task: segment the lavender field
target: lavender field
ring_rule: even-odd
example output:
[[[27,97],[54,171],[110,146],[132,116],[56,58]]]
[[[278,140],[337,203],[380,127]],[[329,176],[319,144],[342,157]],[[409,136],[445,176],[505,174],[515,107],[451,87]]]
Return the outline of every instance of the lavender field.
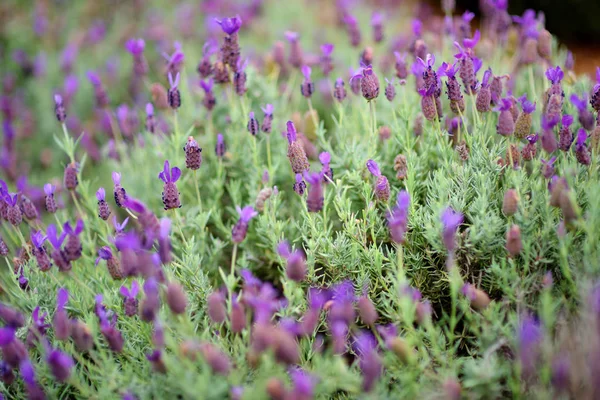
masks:
[[[426,6],[398,1],[337,0],[35,1],[3,0],[0,39],[2,133],[0,159],[0,399],[262,399],[285,400],[336,399],[600,399],[600,67],[594,79],[575,73],[575,56],[546,29],[544,15],[530,9],[518,17],[507,12],[507,0],[481,0],[481,15],[455,10],[454,0],[442,0],[439,16]]]

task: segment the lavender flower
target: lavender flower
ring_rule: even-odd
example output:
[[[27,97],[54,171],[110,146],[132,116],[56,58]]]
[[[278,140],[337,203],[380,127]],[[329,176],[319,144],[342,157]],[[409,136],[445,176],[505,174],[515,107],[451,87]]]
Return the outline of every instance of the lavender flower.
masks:
[[[531,129],[532,123],[532,118],[531,114],[535,111],[536,107],[535,103],[528,102],[526,95],[524,95],[518,99],[521,104],[522,111],[519,115],[515,123],[514,133],[517,138],[522,139],[529,135]]]
[[[64,180],[63,178],[64,185],[68,190],[73,191],[77,188],[78,184],[78,167],[76,163],[72,162],[65,167],[64,174]]]
[[[64,105],[63,104],[63,99],[61,95],[57,94],[54,95],[55,109],[55,114],[57,119],[60,123],[64,123],[67,117]]]
[[[450,101],[450,107],[454,114],[458,115],[459,114],[464,113],[465,107],[464,99],[461,93],[460,86],[455,76],[457,72],[456,64],[450,65],[443,63],[441,69],[441,74],[439,75],[444,75],[448,78],[446,82],[447,92],[448,98]]]
[[[303,55],[301,47],[299,41],[299,34],[295,32],[286,31],[285,34],[286,39],[289,41],[290,47],[289,58],[289,62],[292,66],[296,68],[300,68],[303,64]]]
[[[219,133],[217,136],[217,141],[215,147],[215,151],[216,155],[220,160],[225,154],[226,150],[226,146],[225,144],[223,135]]]
[[[461,213],[454,211],[451,207],[447,207],[443,212],[441,216],[441,221],[443,226],[442,235],[442,240],[445,247],[450,254],[454,253],[457,245],[456,240],[456,235],[458,228],[463,222],[463,216]]]
[[[167,304],[172,312],[175,314],[183,314],[185,311],[188,302],[186,294],[181,285],[172,281],[167,284],[166,293],[166,298]]]
[[[19,195],[16,193],[11,194],[7,192],[4,196],[4,200],[7,206],[6,213],[6,219],[15,227],[21,224],[22,220],[22,212],[18,204]]]
[[[396,77],[401,80],[403,80],[407,79],[408,75],[408,70],[406,62],[406,53],[402,54],[398,53],[399,52],[394,52],[395,60],[395,65]]]
[[[558,116],[550,117],[547,115],[543,115],[541,125],[543,131],[541,139],[542,144],[542,148],[548,153],[552,153],[557,150],[558,144],[553,130],[560,118]]]
[[[515,129],[515,122],[510,111],[513,105],[511,99],[507,98],[503,98],[497,110],[501,112],[498,118],[497,133],[503,136],[509,136],[513,134]]]
[[[532,376],[537,370],[537,364],[540,354],[541,349],[540,348],[543,337],[541,328],[538,321],[530,315],[524,315],[519,324],[517,332],[518,350],[518,355],[522,370],[522,374],[526,377]]]
[[[178,88],[180,77],[179,73],[175,74],[175,80],[170,72],[168,76],[170,87],[168,91],[168,100],[169,106],[175,110],[181,106],[181,97],[180,92]]]
[[[98,257],[95,262],[97,266],[101,259],[105,260],[107,264],[107,268],[111,277],[115,280],[120,280],[124,278],[124,274],[121,268],[121,266],[118,258],[114,257],[112,251],[108,246],[103,246],[98,251]]]
[[[131,317],[135,316],[138,312],[138,300],[137,298],[139,290],[139,286],[138,282],[134,280],[131,285],[131,289],[129,289],[125,286],[121,286],[119,292],[124,298],[123,307],[124,305],[124,311],[126,316]]]
[[[323,75],[328,76],[334,68],[331,55],[334,49],[334,44],[327,43],[320,46],[321,52],[320,61]]]
[[[246,327],[246,314],[244,305],[238,301],[238,297],[234,296],[232,299],[230,318],[231,324],[231,331],[234,333],[241,333]]]
[[[159,246],[158,253],[160,260],[163,264],[167,264],[172,261],[172,253],[171,255],[172,247],[171,242],[169,237],[169,233],[171,228],[171,220],[168,218],[162,218],[160,221],[160,228],[158,238],[158,242]]]
[[[506,249],[510,257],[514,258],[520,254],[522,250],[522,246],[521,235],[520,229],[518,225],[512,225],[507,233],[506,240]]]
[[[590,131],[594,129],[595,120],[593,115],[587,108],[587,96],[585,93],[580,99],[576,94],[572,94],[570,98],[571,103],[577,108],[579,115],[579,121],[585,130]]]
[[[66,255],[62,249],[62,245],[66,236],[66,232],[64,232],[59,236],[57,236],[57,230],[55,224],[50,224],[47,228],[46,232],[48,240],[53,246],[54,250],[51,254],[51,257],[58,269],[62,272],[70,271],[72,267],[70,262]]]
[[[297,282],[301,282],[305,278],[307,271],[306,262],[305,258],[303,254],[300,250],[296,250],[292,251],[288,242],[287,241],[283,241],[279,243],[277,250],[280,256],[287,260],[286,270],[286,274],[288,278],[292,280]]]
[[[359,364],[363,377],[363,382],[362,387],[364,391],[368,392],[373,389],[374,385],[381,375],[383,371],[383,367],[382,362],[377,352],[376,340],[370,332],[363,331],[356,339],[355,344],[359,358]]]
[[[52,266],[51,262],[44,246],[44,242],[46,241],[47,237],[40,231],[31,234],[31,242],[33,246],[32,252],[36,259],[37,264],[41,271],[48,271]]]
[[[74,365],[72,358],[67,354],[57,349],[51,349],[46,357],[46,361],[54,378],[59,382],[66,382],[71,375],[71,371]]]
[[[369,172],[377,178],[374,188],[375,197],[380,201],[387,202],[389,198],[390,194],[390,188],[389,183],[386,177],[381,174],[378,164],[372,160],[368,160],[366,164]]]
[[[218,324],[223,322],[227,319],[226,310],[225,297],[221,291],[213,291],[207,298],[207,312],[212,322]]]
[[[40,307],[36,306],[32,313],[32,323],[29,329],[27,337],[27,344],[29,348],[33,347],[38,343],[39,339],[45,337],[48,329],[52,326],[44,321],[48,315],[46,312],[40,315]]]
[[[298,173],[295,176],[295,182],[293,186],[293,190],[299,195],[301,196],[303,195],[305,190],[306,190],[306,183],[304,182],[302,174]]]
[[[393,79],[391,81],[386,78],[385,79],[385,80],[387,84],[385,90],[385,95],[388,101],[392,102],[394,99],[396,95],[396,91],[394,86]]]
[[[575,147],[575,152],[576,158],[579,163],[583,165],[591,165],[591,155],[589,150],[585,142],[586,142],[588,135],[584,129],[579,129],[577,137]]]
[[[562,118],[562,126],[559,132],[559,141],[558,148],[565,152],[569,150],[571,146],[574,139],[573,134],[570,128],[573,122],[573,116],[568,114],[564,114]]]
[[[291,165],[292,169],[295,174],[302,173],[307,170],[308,170],[309,166],[308,159],[304,147],[301,142],[297,139],[296,130],[294,125],[292,121],[287,121],[287,132],[288,146],[287,155]]]
[[[143,321],[148,322],[154,321],[158,312],[160,306],[159,289],[158,284],[155,278],[151,277],[145,281],[144,286],[144,297],[141,303],[140,313],[140,317]]]
[[[193,170],[198,170],[202,163],[202,148],[198,144],[194,138],[190,136],[187,141],[183,149],[185,153],[186,163],[186,168]]]
[[[233,86],[234,84],[235,91],[238,96],[243,96],[247,90],[246,85],[247,75],[245,71],[248,64],[247,60],[242,63],[241,59],[237,61],[237,66],[235,69],[233,81]]]
[[[101,187],[96,193],[96,197],[98,202],[98,215],[101,219],[106,221],[109,217],[111,213],[110,209],[105,199],[105,189]]]
[[[232,241],[235,243],[241,243],[246,237],[250,220],[258,214],[252,206],[247,206],[242,209],[238,206],[236,209],[240,217],[238,221],[232,229]]]
[[[105,89],[102,84],[101,80],[99,76],[96,72],[92,71],[88,71],[86,74],[90,82],[93,86],[95,95],[96,103],[97,108],[102,109],[108,107],[109,101],[107,93]]]
[[[64,288],[60,288],[57,293],[57,306],[56,311],[54,315],[52,324],[53,326],[55,337],[59,340],[64,341],[69,339],[70,333],[70,325],[68,316],[66,311],[65,306],[68,301],[69,297],[69,292]]]
[[[361,40],[361,33],[359,28],[357,19],[353,16],[348,13],[344,17],[344,21],[350,40],[351,45],[354,47],[359,47]]]
[[[20,363],[19,367],[25,386],[27,393],[30,399],[42,400],[46,398],[46,396],[43,390],[37,382],[35,378],[35,373],[32,365],[29,359],[24,358]]]
[[[306,202],[307,208],[309,212],[318,212],[322,210],[324,203],[324,199],[322,183],[323,179],[322,175],[319,173],[310,173],[306,170],[304,173],[304,179],[310,184],[310,188],[309,188]]]
[[[0,256],[4,257],[8,256],[9,252],[9,250],[6,244],[2,238],[0,236]]]
[[[254,112],[250,112],[249,115],[249,119],[247,125],[247,129],[249,133],[251,133],[252,136],[256,136],[259,131],[260,128],[259,123],[255,116]]]
[[[165,160],[164,166],[163,170],[159,173],[158,178],[162,180],[164,184],[162,195],[162,199],[165,210],[180,208],[181,204],[179,196],[179,192],[176,185],[177,180],[181,177],[181,170],[177,167],[170,168],[169,160]]]
[[[45,207],[48,212],[52,214],[56,212],[58,207],[57,206],[54,195],[55,189],[56,189],[54,185],[48,183],[44,185],[45,201]]]
[[[304,77],[304,81],[303,82],[300,86],[301,93],[304,97],[309,98],[311,97],[314,91],[314,84],[311,80],[311,71],[312,71],[310,67],[306,65],[302,65],[301,71]]]
[[[341,103],[346,97],[347,95],[347,91],[346,91],[344,82],[342,78],[338,78],[335,83],[334,88],[334,96],[337,101]]]
[[[261,126],[261,128],[262,132],[270,134],[271,133],[273,117],[273,113],[274,109],[272,104],[266,104],[265,108],[261,107],[261,108],[264,114],[263,120]]]
[[[213,84],[214,82],[212,78],[207,80],[201,80],[200,83],[201,88],[204,90],[205,94],[203,101],[204,106],[209,112],[213,109],[216,104],[216,99],[213,92]]]
[[[128,198],[126,191],[121,185],[121,174],[117,172],[112,172],[112,178],[114,185],[114,189],[113,193],[115,202],[118,207],[123,208],[125,207],[125,204]]]
[[[236,69],[240,55],[240,51],[238,33],[242,25],[242,18],[238,15],[231,18],[225,18],[221,20],[214,19],[221,27],[226,36],[221,47],[221,54],[223,62],[229,65],[232,69]]]
[[[67,221],[63,226],[64,230],[67,239],[64,250],[64,253],[68,261],[74,261],[80,258],[82,254],[82,245],[80,240],[79,235],[83,232],[84,226],[83,220],[79,219],[74,229]]]
[[[8,327],[16,329],[23,327],[25,324],[25,318],[23,314],[17,310],[13,308],[13,307],[3,303],[0,303],[0,318],[6,325]]]
[[[125,44],[125,48],[128,52],[132,54],[134,62],[133,67],[134,74],[139,77],[140,77],[148,73],[148,65],[145,59],[143,54],[145,47],[145,41],[142,39],[132,39],[134,38],[128,40]]]
[[[379,96],[379,81],[376,74],[374,72],[371,65],[363,65],[359,74],[354,75],[351,79],[351,82],[359,79],[361,91],[364,98],[368,101],[375,99]]]
[[[216,49],[215,44],[210,40],[204,43],[203,48],[202,54],[203,54],[202,58],[197,67],[197,71],[201,78],[205,79],[212,74],[212,65],[210,59],[211,55],[215,53]]]
[[[597,67],[596,72],[596,82],[597,82],[594,86],[592,90],[592,93],[590,101],[592,108],[598,112],[600,112],[600,67]]]
[[[378,43],[382,42],[384,39],[384,33],[383,29],[384,15],[378,12],[373,12],[371,19],[371,25],[373,29],[373,37],[375,42]]]
[[[437,118],[440,119],[442,115],[438,115],[436,103],[434,97],[435,87],[430,87],[429,89],[421,88],[417,91],[421,97],[421,108],[423,115],[428,121],[432,121]]]
[[[410,195],[405,191],[403,190],[398,193],[396,206],[387,215],[387,219],[391,237],[394,242],[399,244],[403,244],[405,240],[405,235],[407,231],[408,215],[408,209],[410,205]]]
[[[179,73],[185,59],[185,56],[181,48],[181,44],[178,42],[174,42],[175,51],[170,55],[166,53],[162,53],[163,58],[166,60],[166,69],[167,75],[172,74],[170,75],[175,75]]]
[[[473,50],[480,38],[480,33],[477,29],[472,39],[464,39],[463,42],[464,50],[456,41],[454,44],[460,52],[454,56],[459,60],[460,70],[460,76],[465,88],[465,92],[470,95],[475,94],[477,81],[476,76],[476,63],[478,62],[473,55]]]

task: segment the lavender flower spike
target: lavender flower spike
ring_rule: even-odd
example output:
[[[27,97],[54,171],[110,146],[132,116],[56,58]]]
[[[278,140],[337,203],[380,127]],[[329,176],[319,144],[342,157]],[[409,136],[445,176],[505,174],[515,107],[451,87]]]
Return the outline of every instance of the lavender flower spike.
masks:
[[[571,103],[577,108],[579,115],[579,121],[585,130],[590,131],[594,129],[595,121],[594,117],[587,107],[587,96],[585,93],[580,99],[576,94],[572,94],[570,98]]]
[[[58,209],[54,195],[56,187],[53,185],[49,183],[48,183],[44,185],[45,201],[45,207],[48,212],[52,214],[54,214],[57,210]]]
[[[180,75],[178,72],[175,76],[175,79],[173,79],[173,75],[170,72],[168,76],[170,87],[167,94],[168,96],[168,100],[169,106],[175,110],[181,106],[181,99],[180,92],[178,88],[179,83],[180,79]]]
[[[105,199],[105,189],[101,187],[96,193],[96,195],[98,206],[98,215],[102,220],[106,221],[109,217],[111,213],[110,209]]]
[[[404,189],[398,193],[396,206],[392,210],[387,216],[388,225],[390,232],[390,236],[395,243],[403,244],[405,239],[405,235],[407,231],[408,215],[408,209],[410,205],[410,195]]]
[[[314,84],[311,80],[311,74],[312,70],[309,66],[306,65],[302,66],[301,71],[304,77],[304,82],[300,85],[301,93],[304,97],[309,98],[311,97],[314,91]]]
[[[169,160],[165,160],[164,167],[158,176],[164,183],[162,198],[165,210],[171,209],[180,208],[181,206],[178,189],[176,185],[177,180],[181,177],[181,170],[177,167],[170,168]]]
[[[237,244],[242,242],[245,238],[247,234],[248,226],[251,219],[258,215],[252,206],[247,206],[242,209],[238,206],[236,208],[238,213],[240,217],[238,221],[232,229],[232,241]]]
[[[441,216],[441,221],[443,226],[442,235],[442,240],[444,245],[449,253],[453,253],[456,248],[456,241],[455,237],[459,226],[463,221],[463,215],[455,211],[450,207],[447,207],[443,212]]]
[[[262,132],[267,133],[271,133],[273,117],[273,114],[274,108],[272,104],[268,104],[263,108],[262,106],[261,108],[264,114],[264,115],[261,127]]]
[[[238,32],[242,25],[242,18],[238,15],[230,18],[223,18],[222,20],[214,19],[220,25],[223,32],[228,35],[232,35]]]
[[[368,169],[377,179],[376,183],[374,188],[375,196],[379,201],[386,202],[388,201],[390,194],[390,186],[388,181],[386,177],[381,174],[378,164],[372,160],[368,160],[366,164]]]

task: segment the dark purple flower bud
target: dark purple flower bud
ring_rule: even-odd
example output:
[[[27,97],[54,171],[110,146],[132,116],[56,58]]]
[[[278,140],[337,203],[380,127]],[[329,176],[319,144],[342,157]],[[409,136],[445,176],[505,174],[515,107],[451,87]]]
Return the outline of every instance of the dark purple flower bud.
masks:
[[[183,314],[185,311],[188,302],[186,294],[181,285],[172,281],[167,284],[166,293],[166,297],[167,303],[169,307],[174,314]]]
[[[166,61],[166,69],[168,74],[177,75],[180,71],[182,66],[185,59],[185,56],[181,49],[181,45],[179,42],[175,42],[175,51],[170,55],[166,53],[162,53],[163,57]]]
[[[295,176],[295,182],[293,186],[293,189],[298,195],[302,196],[304,193],[306,189],[306,183],[304,182],[302,174],[298,173]]]
[[[319,154],[319,159],[322,165],[322,169],[321,173],[323,177],[323,182],[324,184],[328,184],[329,182],[333,182],[333,171],[330,166],[331,156],[329,152],[323,152]]]
[[[174,80],[170,72],[168,77],[170,86],[168,93],[168,100],[169,106],[175,110],[181,106],[181,99],[180,92],[178,88],[180,77],[179,73],[177,73]]]
[[[321,53],[320,61],[323,75],[328,76],[333,69],[334,68],[331,55],[335,45],[328,43],[321,45],[320,49],[322,54]]]
[[[239,15],[231,18],[225,18],[222,20],[215,19],[216,22],[221,25],[223,32],[227,35],[224,39],[221,48],[221,56],[224,63],[229,65],[234,71],[240,58],[240,49],[239,45],[238,32],[242,25],[242,20]]]
[[[564,114],[562,118],[562,126],[559,132],[559,143],[558,147],[565,152],[569,150],[574,139],[573,134],[570,127],[573,122],[573,116],[568,114]]]
[[[286,270],[286,274],[288,278],[292,280],[297,282],[301,282],[306,276],[307,271],[306,262],[304,255],[300,250],[296,250],[292,251],[288,242],[286,241],[281,241],[278,246],[278,252],[281,256],[287,260]]]
[[[286,31],[285,34],[286,39],[289,41],[290,45],[289,59],[289,63],[294,67],[299,69],[303,64],[303,54],[302,49],[299,42],[299,34],[295,32]]]
[[[77,188],[78,184],[78,167],[76,163],[70,163],[65,167],[64,174],[64,185],[68,190],[73,191]]]
[[[503,88],[502,79],[507,78],[507,76],[494,76],[490,85],[489,88],[491,95],[491,105],[498,105],[502,96],[503,92]],[[482,81],[482,90],[484,87]],[[485,73],[484,75],[484,81],[485,79]]]
[[[22,221],[22,212],[18,204],[19,195],[15,193],[14,194],[6,193],[4,196],[4,200],[7,207],[6,212],[6,219],[15,227],[19,225]]]
[[[359,297],[357,301],[357,307],[358,313],[361,319],[365,324],[369,326],[373,326],[378,318],[378,314],[374,304],[367,296],[366,293],[363,293],[363,296]]]
[[[490,301],[489,296],[483,291],[468,283],[465,283],[461,289],[462,294],[470,301],[472,307],[476,310],[480,311],[484,309],[489,305]]]
[[[464,50],[456,41],[454,44],[460,52],[454,56],[459,60],[460,70],[460,76],[465,88],[465,93],[470,94],[474,94],[476,90],[476,70],[475,61],[473,55],[473,50],[480,38],[480,33],[477,29],[472,39],[464,39],[463,42]]]
[[[96,197],[98,202],[98,215],[101,219],[106,221],[109,217],[111,212],[109,207],[105,199],[105,189],[100,187],[96,193]]]
[[[242,209],[238,206],[236,207],[237,211],[240,216],[238,221],[232,229],[232,241],[235,243],[241,243],[246,237],[250,220],[258,214],[252,206],[247,206]]]
[[[443,226],[442,235],[442,240],[445,247],[449,253],[453,253],[457,246],[456,239],[456,235],[458,228],[463,222],[463,216],[461,213],[454,211],[451,207],[447,207],[443,212],[441,216],[441,221]]]
[[[595,120],[593,114],[588,110],[587,105],[587,95],[585,94],[580,98],[575,94],[571,94],[570,100],[577,109],[579,113],[579,121],[585,130],[590,131],[594,129]]]
[[[23,327],[25,324],[25,319],[22,313],[8,305],[0,302],[0,319],[5,323],[7,327],[15,328],[15,329]]]
[[[556,389],[558,393],[567,393],[570,387],[572,378],[571,377],[571,364],[570,359],[565,354],[560,354],[556,355],[552,361],[551,368],[552,368],[551,379],[552,386]]]
[[[421,97],[421,107],[423,115],[428,121],[432,121],[436,119],[441,117],[437,112],[437,108],[436,103],[434,97],[434,86],[429,89],[421,88],[418,91]]]
[[[216,43],[209,39],[203,46],[203,56],[200,62],[197,67],[197,71],[202,79],[206,78],[212,74],[212,65],[210,59],[211,55],[216,52]]]
[[[225,297],[221,291],[213,291],[207,298],[207,312],[212,322],[217,324],[221,323],[225,321],[227,317],[226,311]]]
[[[396,75],[398,79],[403,80],[407,79],[408,75],[408,70],[406,62],[406,53],[402,54],[398,52],[394,52],[395,60],[395,67]]]
[[[292,121],[287,121],[287,130],[288,148],[287,155],[291,165],[292,169],[295,174],[302,173],[307,170],[308,170],[309,166],[308,158],[307,158],[305,150],[301,142],[297,139],[296,130],[294,125]]]
[[[138,312],[138,301],[137,296],[139,292],[139,286],[138,282],[134,280],[131,285],[131,289],[129,289],[125,286],[121,286],[119,292],[124,298],[123,307],[124,305],[124,311],[126,316],[131,317],[135,316]]]
[[[575,148],[575,152],[576,158],[579,163],[583,165],[591,165],[591,155],[589,149],[585,143],[587,139],[588,135],[584,129],[579,129],[576,141]]]
[[[170,168],[169,160],[165,160],[164,166],[163,170],[159,173],[158,178],[162,180],[164,184],[162,195],[162,199],[165,210],[180,208],[181,204],[179,196],[179,192],[176,183],[181,175],[181,170],[177,167]]]
[[[66,119],[66,113],[62,98],[63,97],[58,94],[54,94],[55,108],[55,114],[57,119],[60,123],[64,123]]]
[[[19,367],[21,375],[23,379],[28,396],[29,400],[45,400],[46,396],[42,388],[40,387],[35,378],[35,373],[32,365],[30,361],[25,356],[20,363],[21,364],[14,367]]]
[[[154,108],[152,104],[151,103],[147,103],[145,107],[146,115],[146,122],[145,127],[147,131],[151,133],[155,133],[156,127],[156,123],[154,115]]]
[[[28,354],[25,346],[22,341],[15,337],[15,328],[11,326],[0,328],[0,347],[2,350],[3,361],[13,368],[16,368],[23,360],[27,359]]]
[[[56,311],[54,315],[52,324],[53,326],[55,337],[59,340],[64,341],[69,339],[70,333],[70,325],[68,316],[66,311],[64,307],[68,301],[69,297],[68,291],[64,288],[59,288],[57,296],[57,306]]]
[[[316,382],[316,378],[310,375],[298,367],[295,367],[290,369],[289,373],[293,386],[292,390],[288,393],[289,399],[302,400],[308,400],[314,398],[314,387]]]
[[[200,82],[200,87],[204,90],[205,94],[203,101],[203,104],[208,111],[212,110],[216,104],[216,99],[213,92],[213,86],[214,82],[212,78],[206,81],[202,80]]]
[[[215,146],[215,150],[216,156],[220,159],[225,155],[226,149],[226,147],[223,136],[220,132],[217,136],[217,141]]]
[[[40,307],[38,306],[32,311],[32,324],[29,328],[27,339],[27,344],[29,348],[34,347],[40,338],[45,336],[48,329],[52,326],[46,323],[45,320],[47,316],[47,312],[40,315]]]
[[[502,98],[498,110],[500,114],[498,118],[497,133],[503,136],[509,136],[513,134],[515,129],[515,122],[513,118],[511,113],[511,109],[513,105],[511,99],[507,98]]]
[[[23,216],[28,220],[32,221],[38,219],[38,213],[37,209],[33,203],[28,197],[21,193],[19,201],[19,205]]]
[[[67,221],[63,227],[64,231],[67,235],[66,237],[67,239],[64,250],[64,253],[68,261],[74,261],[80,258],[82,254],[82,244],[79,235],[83,232],[84,226],[83,220],[78,220],[76,226],[73,228]]]
[[[261,127],[262,132],[267,133],[271,133],[273,117],[273,111],[274,109],[272,104],[268,104],[263,108],[262,106],[261,108],[264,114],[264,115]]]
[[[57,349],[52,349],[47,356],[46,360],[48,364],[50,370],[55,379],[59,382],[66,382],[71,375],[71,371],[74,365],[72,358],[67,354]]]
[[[249,119],[247,124],[247,128],[248,132],[252,134],[254,136],[256,136],[260,129],[259,123],[255,116],[254,112],[250,112],[249,115]]]
[[[150,322],[155,320],[157,314],[160,307],[160,303],[158,283],[153,276],[145,281],[144,286],[144,297],[141,303],[140,314],[141,319],[146,322]]]
[[[408,209],[410,205],[410,195],[404,189],[398,193],[396,206],[388,213],[387,218],[391,239],[396,243],[403,244],[405,239],[405,235],[407,231],[408,215]]]
[[[245,71],[248,64],[247,60],[243,62],[239,59],[236,66],[233,79],[233,84],[235,91],[238,96],[243,96],[247,90],[246,85],[247,75]]]
[[[54,214],[57,210],[57,205],[54,197],[55,187],[54,185],[48,183],[44,185],[45,201],[45,207],[48,212]]]
[[[121,332],[114,326],[114,322],[112,323],[107,321],[101,324],[101,332],[105,339],[111,351],[118,353],[122,352],[123,348],[124,342]]]
[[[304,82],[300,85],[301,93],[304,97],[309,98],[311,97],[314,91],[314,84],[311,80],[311,71],[312,71],[310,67],[306,65],[302,65],[301,71],[304,77]]]
[[[528,136],[531,130],[532,124],[532,118],[531,113],[535,112],[536,105],[527,100],[526,95],[524,95],[518,99],[521,104],[522,111],[519,115],[515,123],[514,133],[517,138],[522,139]]]
[[[368,160],[366,165],[370,173],[377,178],[374,188],[375,197],[380,201],[385,202],[389,201],[390,192],[390,188],[389,183],[386,177],[381,174],[378,164],[372,160]]]
[[[334,96],[337,101],[341,103],[346,97],[347,95],[344,82],[342,78],[338,78],[335,83],[334,88]]]
[[[162,357],[162,350],[158,349],[156,349],[146,355],[146,357],[151,364],[153,371],[164,374],[168,371]]]
[[[75,319],[70,321],[71,325],[71,337],[76,347],[79,352],[86,352],[92,349],[94,345],[94,338],[89,327],[83,322]]]
[[[322,210],[324,203],[324,197],[322,184],[323,176],[319,173],[309,173],[307,170],[304,174],[304,178],[306,182],[310,184],[310,188],[309,188],[306,202],[308,211],[311,212],[318,212]]]

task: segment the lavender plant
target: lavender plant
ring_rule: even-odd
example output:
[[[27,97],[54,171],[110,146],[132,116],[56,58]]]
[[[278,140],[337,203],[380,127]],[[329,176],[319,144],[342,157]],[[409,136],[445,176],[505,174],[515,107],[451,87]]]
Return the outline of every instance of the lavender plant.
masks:
[[[24,4],[8,0],[2,52],[8,56],[0,76],[3,131],[0,154],[0,256],[7,267],[0,268],[0,398],[204,398],[208,399],[487,398],[598,398],[600,341],[600,185],[598,155],[600,148],[600,67],[594,81],[573,72],[574,56],[545,30],[543,14],[528,10],[521,17],[508,15],[508,1],[484,1],[478,31],[470,12],[454,16],[454,1],[442,1],[445,18],[421,10],[417,18],[400,2],[282,2],[272,0],[171,3],[136,1],[105,9],[88,2]]]

